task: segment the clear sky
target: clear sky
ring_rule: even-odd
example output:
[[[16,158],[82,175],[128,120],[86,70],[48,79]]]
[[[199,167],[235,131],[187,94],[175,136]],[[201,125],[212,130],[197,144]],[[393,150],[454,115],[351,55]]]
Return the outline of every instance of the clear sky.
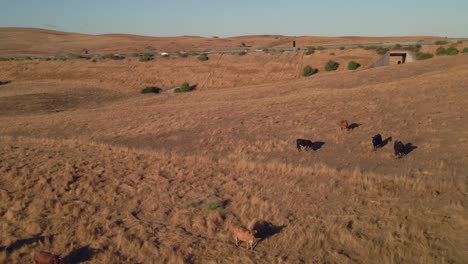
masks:
[[[428,35],[446,37],[468,37],[468,0],[353,0],[272,0],[268,1],[252,0],[130,0],[0,0],[0,27],[31,27],[92,34],[115,33],[125,33],[155,36],[172,36],[189,35],[212,36],[232,36],[252,34],[279,34],[292,36],[307,35],[338,36],[385,36]]]

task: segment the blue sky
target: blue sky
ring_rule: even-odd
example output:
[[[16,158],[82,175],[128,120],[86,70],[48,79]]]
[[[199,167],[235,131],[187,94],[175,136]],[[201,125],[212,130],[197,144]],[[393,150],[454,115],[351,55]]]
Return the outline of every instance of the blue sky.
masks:
[[[340,36],[386,36],[427,35],[455,37],[468,37],[468,0],[419,0],[415,1],[391,0],[363,0],[359,1],[345,0],[291,0],[287,1],[277,0],[264,1],[246,0],[170,0],[166,1],[148,0],[0,0],[0,27],[32,27],[93,34],[114,33],[125,33],[155,36],[172,36],[189,35],[212,36],[233,36],[251,34],[278,34],[294,36],[305,35]]]

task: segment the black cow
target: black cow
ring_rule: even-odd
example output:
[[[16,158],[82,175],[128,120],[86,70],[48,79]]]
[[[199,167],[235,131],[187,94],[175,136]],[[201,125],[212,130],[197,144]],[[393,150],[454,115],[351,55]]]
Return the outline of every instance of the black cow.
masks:
[[[372,137],[372,139],[373,149],[375,150],[380,147],[381,147],[383,143],[382,138],[383,137],[379,134],[378,134]]]
[[[402,158],[406,153],[406,146],[400,141],[395,141],[394,144],[394,153],[397,158]]]

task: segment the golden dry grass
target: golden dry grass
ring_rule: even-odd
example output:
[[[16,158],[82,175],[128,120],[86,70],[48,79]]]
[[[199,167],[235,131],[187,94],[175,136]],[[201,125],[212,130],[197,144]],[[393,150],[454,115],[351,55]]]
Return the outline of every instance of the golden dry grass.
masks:
[[[36,250],[47,250],[60,255],[67,262],[88,261],[92,263],[434,263],[463,263],[468,257],[466,249],[468,222],[466,210],[468,157],[467,89],[468,57],[464,55],[374,69],[320,74],[311,78],[298,78],[297,64],[280,78],[274,80],[262,73],[246,71],[237,78],[232,72],[257,65],[262,59],[271,61],[264,66],[274,68],[275,59],[268,54],[254,59],[243,56],[221,67],[207,66],[206,70],[219,69],[212,84],[192,93],[180,94],[140,95],[137,89],[144,84],[169,85],[172,79],[183,78],[184,74],[151,78],[153,71],[183,60],[142,64],[133,61],[105,62],[94,68],[87,62],[0,62],[0,79],[12,79],[12,83],[0,87],[0,262],[29,263]],[[376,152],[372,152],[371,137],[377,133],[415,144],[418,148],[401,160],[393,159],[391,144]],[[260,228],[264,237],[253,252],[235,246],[230,229],[236,225]],[[298,153],[294,144],[296,137],[325,142],[320,150]],[[353,130],[341,131],[335,123],[342,119],[361,125]],[[284,53],[278,57],[277,67],[288,67],[283,60],[297,55]],[[190,78],[203,80],[206,75],[193,73]],[[228,64],[236,70],[227,71]]]

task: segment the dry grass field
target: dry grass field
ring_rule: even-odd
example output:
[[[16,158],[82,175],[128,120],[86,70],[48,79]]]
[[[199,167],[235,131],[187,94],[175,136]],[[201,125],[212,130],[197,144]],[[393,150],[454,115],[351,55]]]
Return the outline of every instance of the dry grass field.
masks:
[[[363,69],[378,58],[373,51],[343,50],[332,57],[343,65],[338,72],[324,73],[322,68],[331,55],[324,51],[307,56],[299,52],[213,56],[205,63],[194,58],[160,59],[145,64],[134,59],[119,61],[0,61],[0,81],[12,81],[0,87],[0,263],[31,263],[35,251],[44,250],[59,254],[66,263],[446,263],[466,263],[468,256],[467,172],[468,168],[468,58],[465,54],[372,69]],[[393,142],[376,151],[372,151],[371,137],[378,133],[417,147],[401,160],[393,157]],[[257,229],[259,242],[254,251],[236,247],[231,231],[237,224]],[[140,89],[149,85],[171,88],[184,81],[199,85],[196,91],[183,94],[140,94]],[[297,137],[324,143],[317,151],[297,151],[295,144]],[[306,63],[321,68],[320,74],[307,78],[298,76]],[[358,125],[354,130],[341,131],[336,123],[343,118]],[[359,60],[364,68],[353,72],[343,69],[349,60]]]

